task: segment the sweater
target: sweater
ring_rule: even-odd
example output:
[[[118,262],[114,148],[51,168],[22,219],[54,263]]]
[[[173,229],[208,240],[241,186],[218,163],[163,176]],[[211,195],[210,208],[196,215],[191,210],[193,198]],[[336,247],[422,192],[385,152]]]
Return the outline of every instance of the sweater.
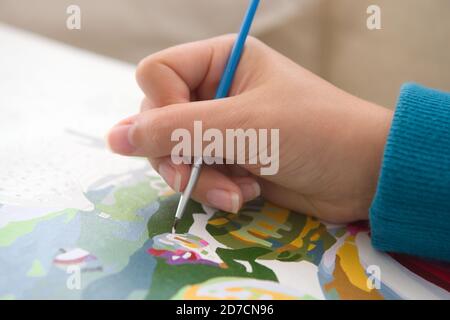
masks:
[[[402,87],[385,148],[377,189],[370,210],[370,219],[372,243],[375,248],[382,251],[402,253],[450,262],[450,94],[409,83]]]

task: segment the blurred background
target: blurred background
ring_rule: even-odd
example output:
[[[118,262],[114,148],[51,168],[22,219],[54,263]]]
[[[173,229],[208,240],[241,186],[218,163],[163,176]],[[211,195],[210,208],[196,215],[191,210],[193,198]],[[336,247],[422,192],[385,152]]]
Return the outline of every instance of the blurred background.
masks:
[[[252,34],[295,61],[348,92],[390,108],[394,108],[400,85],[407,81],[416,81],[428,86],[450,91],[450,0],[263,0]],[[246,0],[40,0],[0,0],[0,22],[26,29],[69,44],[135,64],[148,54],[179,43],[201,39],[237,31],[247,4]],[[374,4],[381,7],[382,30],[368,30],[366,23],[368,6]],[[70,30],[66,29],[67,7],[75,4],[81,8],[81,30]]]

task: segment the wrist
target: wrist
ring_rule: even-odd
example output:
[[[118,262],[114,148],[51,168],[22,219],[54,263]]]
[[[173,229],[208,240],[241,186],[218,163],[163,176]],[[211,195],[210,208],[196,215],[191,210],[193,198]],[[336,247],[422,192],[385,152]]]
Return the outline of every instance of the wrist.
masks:
[[[353,130],[349,130],[348,142],[348,146],[345,150],[351,154],[348,169],[350,173],[348,183],[351,184],[352,195],[350,198],[353,202],[350,206],[352,214],[355,219],[361,219],[366,220],[369,216],[369,209],[375,194],[380,174],[383,156],[393,117],[393,111],[366,101],[359,99],[357,112],[353,112],[352,120],[353,124]]]

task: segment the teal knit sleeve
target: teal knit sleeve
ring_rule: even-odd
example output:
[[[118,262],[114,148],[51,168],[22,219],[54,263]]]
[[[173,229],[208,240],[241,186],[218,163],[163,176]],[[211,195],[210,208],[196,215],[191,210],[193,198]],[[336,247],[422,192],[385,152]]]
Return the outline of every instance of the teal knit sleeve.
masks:
[[[402,88],[385,149],[378,186],[370,211],[372,242],[375,248],[383,251],[403,253],[440,260],[450,261],[450,94],[413,84],[406,84]]]

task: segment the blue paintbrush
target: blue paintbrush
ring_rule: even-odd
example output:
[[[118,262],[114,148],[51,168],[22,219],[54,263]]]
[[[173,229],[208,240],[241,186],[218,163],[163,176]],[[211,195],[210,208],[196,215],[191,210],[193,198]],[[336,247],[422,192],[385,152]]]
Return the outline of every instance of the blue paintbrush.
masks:
[[[240,60],[249,31],[259,4],[260,0],[251,0],[238,35],[233,47],[225,69],[215,96],[215,99],[219,99],[227,97],[238,65]],[[185,190],[181,196],[177,209],[172,229],[172,233],[175,233],[177,224],[183,215],[187,204],[200,174],[202,163],[202,157],[197,157],[192,165],[191,174]]]

